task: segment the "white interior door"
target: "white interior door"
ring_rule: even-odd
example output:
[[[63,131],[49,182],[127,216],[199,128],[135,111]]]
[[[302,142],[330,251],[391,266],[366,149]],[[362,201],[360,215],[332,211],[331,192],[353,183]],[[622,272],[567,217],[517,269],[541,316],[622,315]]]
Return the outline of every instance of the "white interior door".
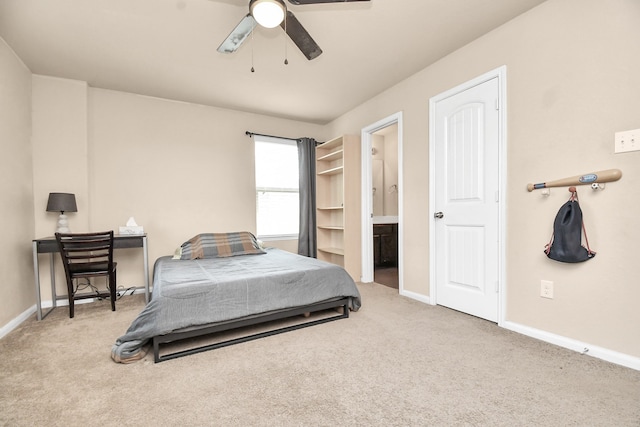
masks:
[[[500,144],[499,89],[499,79],[496,77],[437,101],[435,105],[435,139],[434,183],[433,229],[435,229],[434,259],[436,303],[450,308],[493,321],[498,321],[499,279],[499,148]]]

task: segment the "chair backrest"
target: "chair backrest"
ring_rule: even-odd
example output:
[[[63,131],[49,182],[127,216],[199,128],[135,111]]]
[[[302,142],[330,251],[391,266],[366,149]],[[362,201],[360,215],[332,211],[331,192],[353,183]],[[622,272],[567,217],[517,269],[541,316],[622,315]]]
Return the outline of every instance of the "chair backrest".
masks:
[[[114,234],[112,230],[111,231],[88,233],[55,233],[66,274],[69,276],[70,272],[76,273],[80,273],[76,267],[80,267],[95,274],[107,274],[113,270],[113,239]]]

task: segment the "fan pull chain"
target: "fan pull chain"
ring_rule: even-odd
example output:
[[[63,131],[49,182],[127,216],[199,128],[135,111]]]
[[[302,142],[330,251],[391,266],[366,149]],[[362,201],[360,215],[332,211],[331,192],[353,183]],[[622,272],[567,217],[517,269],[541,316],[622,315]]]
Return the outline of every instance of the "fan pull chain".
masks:
[[[255,72],[254,65],[254,29],[252,29],[251,32],[251,72],[253,73]]]
[[[285,11],[284,25],[285,35],[284,39],[285,51],[285,55],[284,64],[287,65],[288,65],[288,55],[287,46],[288,48],[287,39],[288,34],[287,31],[287,12]]]

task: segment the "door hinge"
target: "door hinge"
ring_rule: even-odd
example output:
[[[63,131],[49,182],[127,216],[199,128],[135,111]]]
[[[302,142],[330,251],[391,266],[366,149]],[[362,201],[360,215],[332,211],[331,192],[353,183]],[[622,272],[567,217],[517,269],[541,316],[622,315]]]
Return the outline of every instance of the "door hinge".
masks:
[[[500,107],[499,100],[500,99],[496,98],[495,103],[495,108],[496,110],[500,110]]]

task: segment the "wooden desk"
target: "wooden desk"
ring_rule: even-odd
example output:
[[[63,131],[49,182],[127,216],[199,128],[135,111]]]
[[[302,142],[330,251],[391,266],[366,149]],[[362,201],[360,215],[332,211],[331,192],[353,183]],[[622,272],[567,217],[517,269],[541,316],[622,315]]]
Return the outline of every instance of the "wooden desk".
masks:
[[[39,262],[38,260],[39,254],[50,253],[50,267],[52,300],[52,308],[44,316],[48,315],[57,305],[57,301],[55,279],[55,263],[54,255],[59,252],[59,247],[54,236],[32,240],[36,295],[37,315],[38,320],[43,320],[41,300]],[[143,260],[145,292],[145,300],[148,304],[150,297],[148,258],[147,237],[146,233],[139,235],[114,235],[114,249],[139,248],[143,248]]]

